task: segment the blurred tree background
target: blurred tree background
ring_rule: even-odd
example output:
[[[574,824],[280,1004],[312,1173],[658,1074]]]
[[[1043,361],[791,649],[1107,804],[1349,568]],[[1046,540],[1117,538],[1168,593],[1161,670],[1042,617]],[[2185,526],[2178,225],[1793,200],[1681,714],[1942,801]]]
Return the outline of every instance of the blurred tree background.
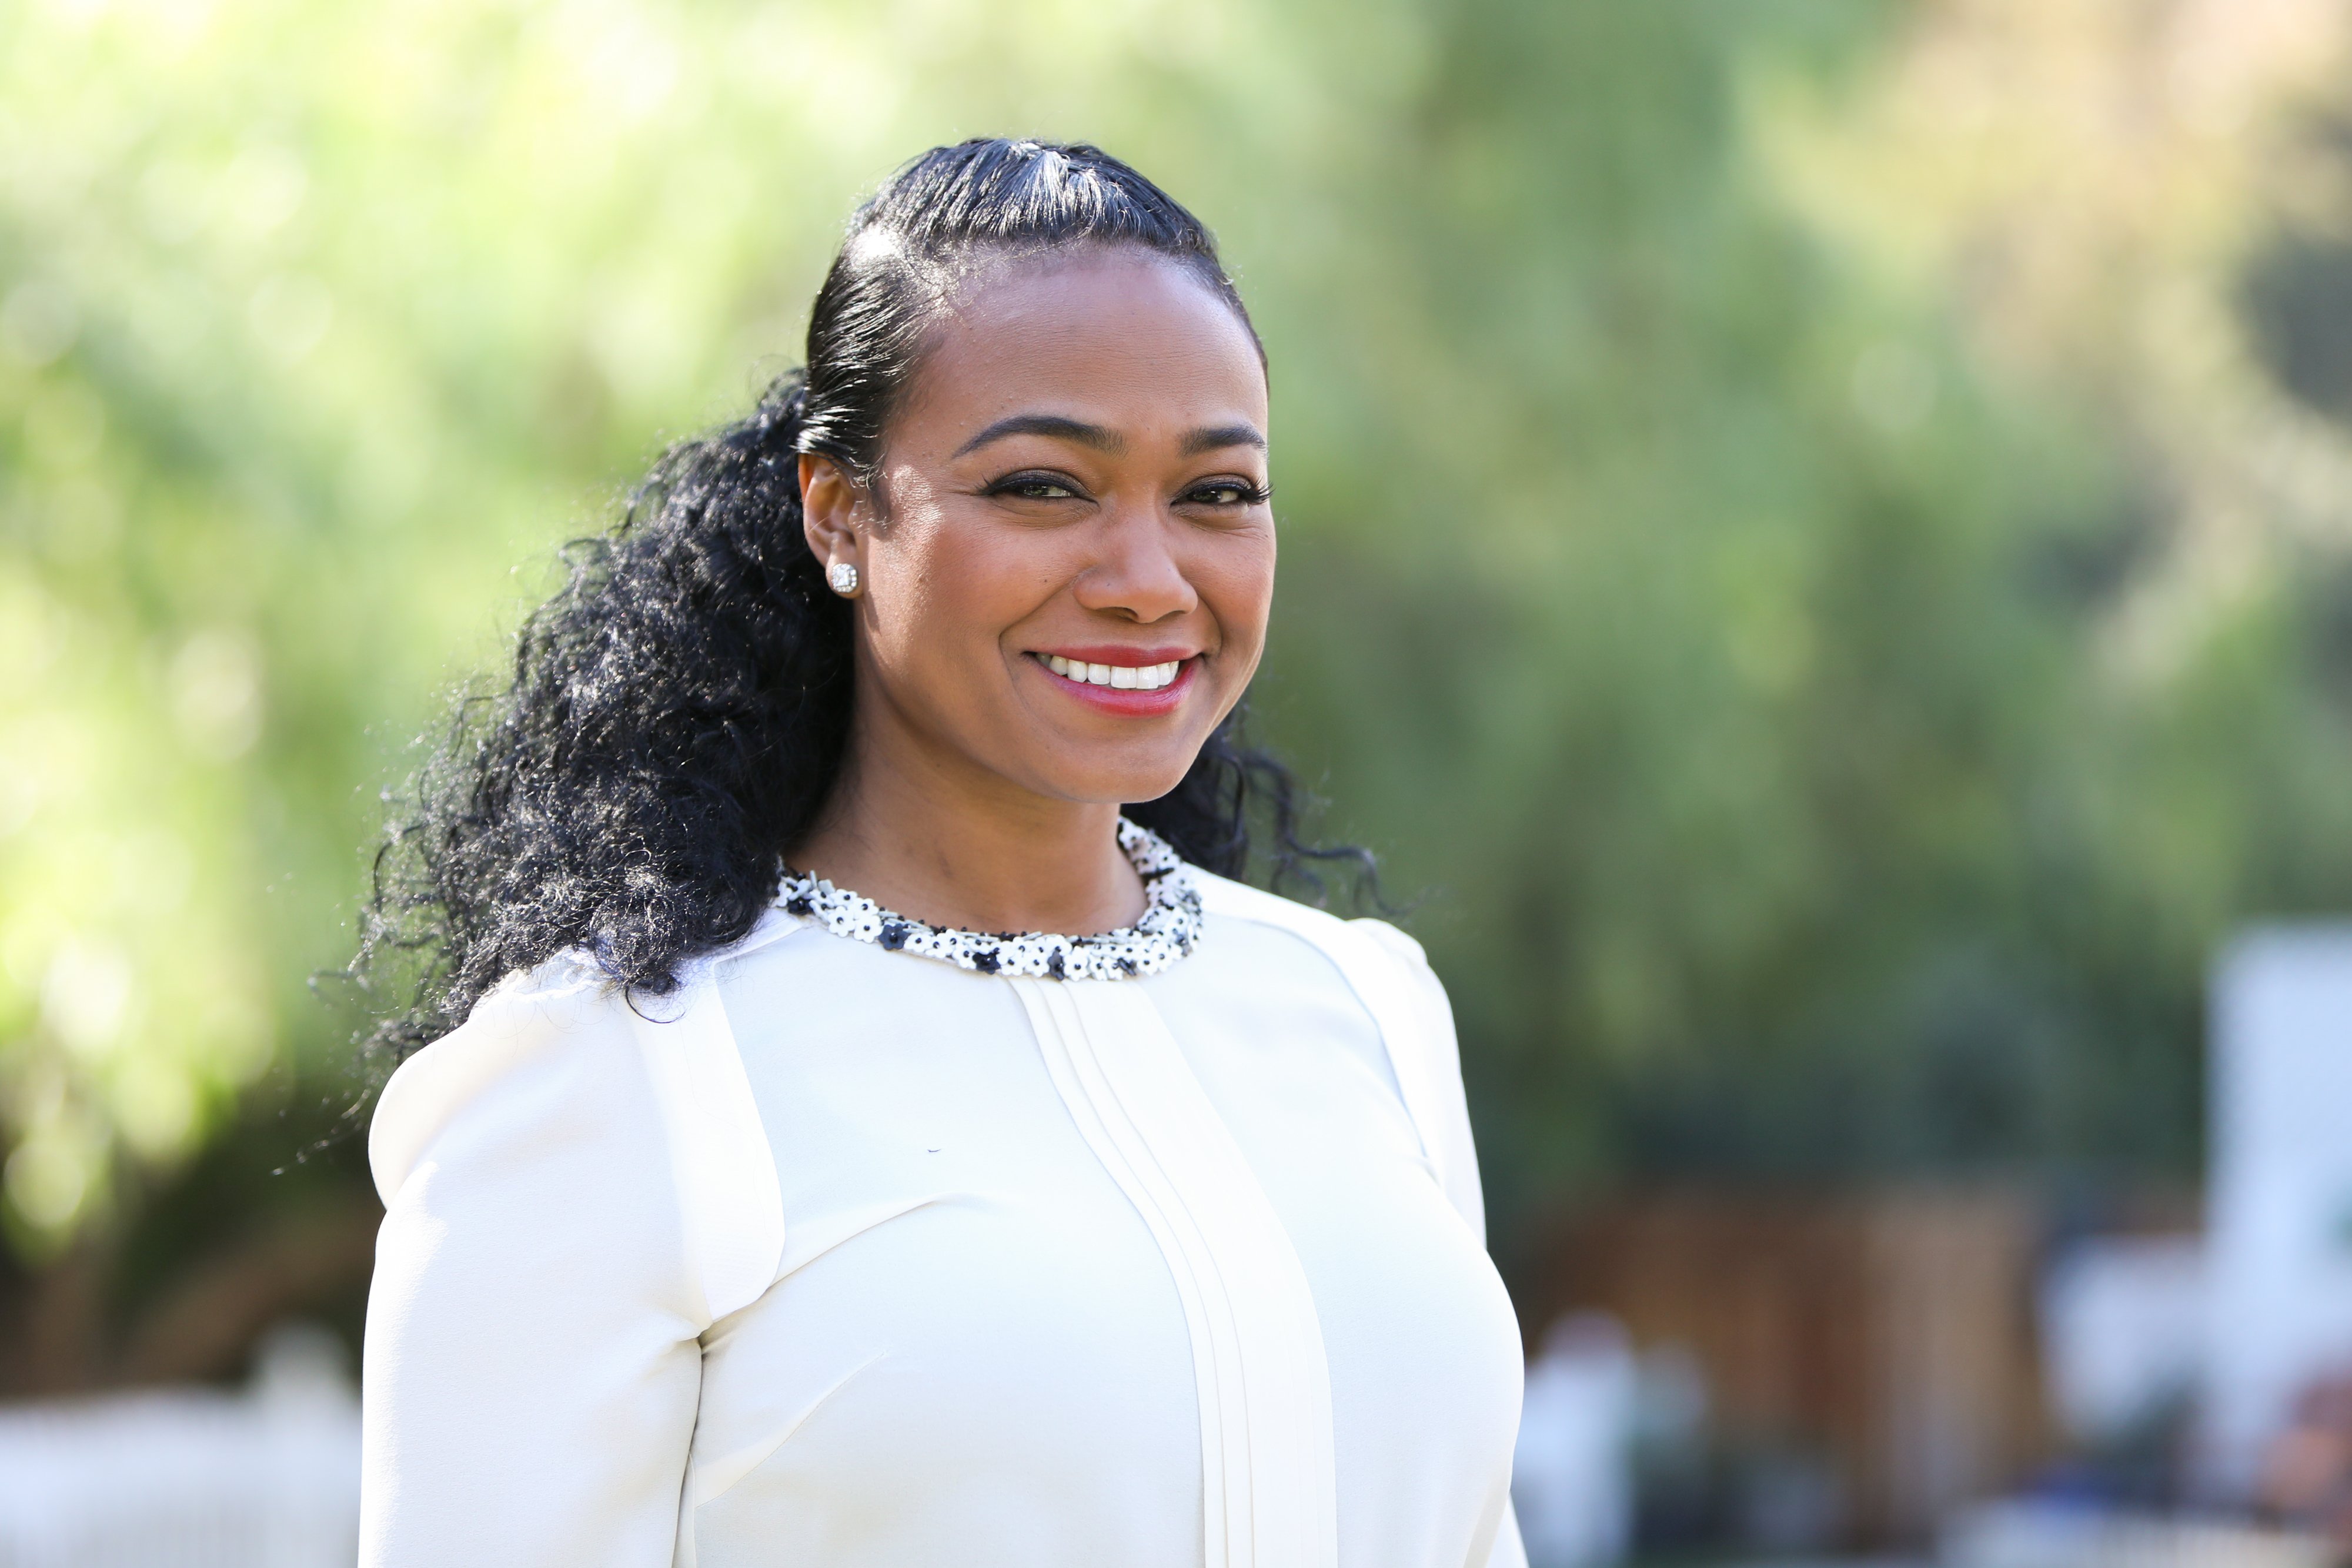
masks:
[[[824,260],[860,193],[923,146],[982,132],[1094,140],[1138,162],[1218,227],[1273,355],[1283,584],[1256,721],[1331,797],[1330,830],[1373,844],[1454,995],[1506,1269],[1520,1267],[1549,1205],[1607,1183],[1696,1175],[1839,1180],[1997,1172],[2055,1186],[2194,1178],[2200,1155],[2201,975],[2236,922],[2352,901],[2352,136],[2343,7],[2325,0],[1195,0],[730,4],[32,0],[0,12],[0,1212],[8,1387],[225,1372],[278,1311],[356,1312],[371,1217],[353,1129],[352,1003],[309,982],[345,960],[382,809],[457,682],[495,669],[563,538],[594,528],[661,443],[735,412],[793,352]]]

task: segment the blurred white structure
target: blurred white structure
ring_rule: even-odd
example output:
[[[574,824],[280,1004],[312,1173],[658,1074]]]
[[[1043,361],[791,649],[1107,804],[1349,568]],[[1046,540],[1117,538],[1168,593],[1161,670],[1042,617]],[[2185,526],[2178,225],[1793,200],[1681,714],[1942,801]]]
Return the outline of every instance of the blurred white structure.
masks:
[[[2040,1325],[2045,1372],[2055,1413],[2068,1437],[2081,1442],[2116,1439],[2200,1390],[2208,1347],[2210,1307],[2206,1241],[2197,1236],[2179,1237],[2090,1239],[2069,1249],[2050,1267],[2040,1287]]]
[[[2352,1367],[2352,925],[2315,925],[2260,929],[2242,938],[2225,956],[2215,977],[2211,1030],[2211,1138],[2208,1222],[2210,1295],[2202,1407],[2205,1480],[2224,1496],[2243,1496],[2297,1393],[2320,1373]]]
[[[188,1389],[0,1408],[0,1568],[348,1568],[356,1560],[360,1424],[341,1345],[322,1330],[289,1326],[266,1343],[251,1389],[241,1395]]]
[[[1964,1511],[1947,1528],[1937,1560],[1940,1568],[2332,1568],[2337,1559],[2326,1541],[2217,1523],[2116,1513],[2053,1503],[2009,1502],[1985,1505]]]
[[[1622,1561],[1631,1542],[1633,1504],[1633,1453],[1637,1395],[1636,1364],[1627,1336],[1614,1319],[1590,1312],[1563,1318],[1548,1331],[1541,1352],[1528,1372],[1522,1422],[1515,1457],[1512,1490],[1531,1568],[1606,1568]]]

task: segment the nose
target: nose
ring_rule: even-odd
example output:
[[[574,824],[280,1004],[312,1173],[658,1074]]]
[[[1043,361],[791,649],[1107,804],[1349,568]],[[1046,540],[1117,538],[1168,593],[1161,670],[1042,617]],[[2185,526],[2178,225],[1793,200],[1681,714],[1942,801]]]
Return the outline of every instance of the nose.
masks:
[[[1200,601],[1174,551],[1171,533],[1181,522],[1160,515],[1158,508],[1108,508],[1097,525],[1098,544],[1095,559],[1077,578],[1073,589],[1079,603],[1087,609],[1115,615],[1148,625],[1192,611]]]

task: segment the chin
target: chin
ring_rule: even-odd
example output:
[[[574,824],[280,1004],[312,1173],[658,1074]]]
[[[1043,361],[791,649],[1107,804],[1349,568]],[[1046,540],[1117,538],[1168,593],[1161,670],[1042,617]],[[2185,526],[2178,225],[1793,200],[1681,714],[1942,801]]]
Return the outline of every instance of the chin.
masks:
[[[1060,775],[1057,787],[1051,791],[1066,799],[1095,803],[1133,804],[1157,800],[1179,787],[1197,755],[1197,747],[1174,759],[1146,767],[1124,766],[1092,768],[1082,766],[1055,770]]]

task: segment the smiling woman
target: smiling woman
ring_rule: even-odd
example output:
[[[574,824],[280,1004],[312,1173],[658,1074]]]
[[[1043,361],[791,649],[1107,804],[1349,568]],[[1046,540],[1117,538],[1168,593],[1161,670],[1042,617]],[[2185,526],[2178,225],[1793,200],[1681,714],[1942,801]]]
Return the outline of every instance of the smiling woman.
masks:
[[[1118,803],[1157,800],[1178,787],[1248,685],[1263,650],[1276,553],[1265,474],[1266,382],[1256,340],[1228,290],[1207,287],[1192,267],[1140,245],[1087,244],[973,257],[958,269],[922,349],[919,378],[888,419],[887,447],[870,465],[813,453],[800,458],[806,538],[817,558],[856,570],[856,710],[845,779],[797,856],[846,883],[977,928],[1085,930],[1126,924],[1141,895],[1107,831]]]
[[[813,308],[807,358],[743,423],[673,451],[524,634],[514,688],[428,775],[423,812],[390,846],[369,958],[421,946],[437,965],[387,1040],[415,1046],[379,1101],[369,1151],[386,1210],[368,1324],[362,1562],[385,1564],[1053,1565],[1457,1568],[1524,1563],[1506,1492],[1521,1376],[1515,1321],[1484,1249],[1478,1182],[1445,996],[1409,937],[1248,887],[1254,798],[1267,803],[1271,873],[1300,869],[1288,775],[1235,741],[1236,715],[1263,651],[1276,563],[1264,351],[1202,225],[1136,172],[1090,148],[976,141],[917,159],[859,213]]]

